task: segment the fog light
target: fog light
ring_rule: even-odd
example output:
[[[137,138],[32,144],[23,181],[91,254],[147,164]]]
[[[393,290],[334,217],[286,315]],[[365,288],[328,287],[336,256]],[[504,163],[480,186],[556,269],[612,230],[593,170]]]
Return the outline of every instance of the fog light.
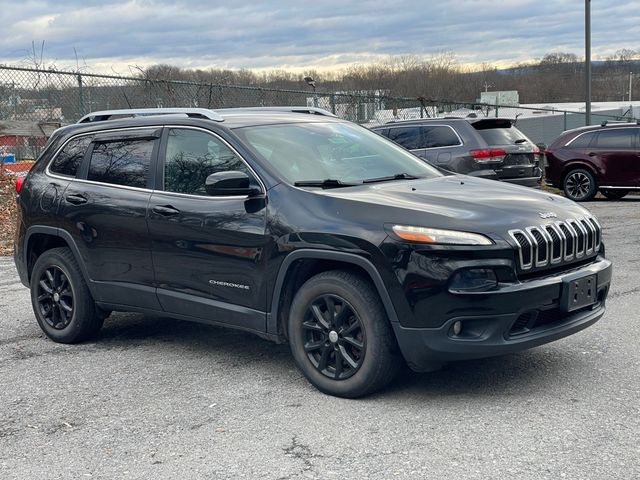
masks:
[[[455,322],[454,323],[452,329],[454,335],[457,336],[461,333],[462,329],[462,325],[461,321],[457,321]]]
[[[498,282],[495,271],[492,269],[487,269],[476,268],[472,269],[459,270],[453,277],[450,283],[449,290],[454,293],[481,292],[493,290],[498,287]]]

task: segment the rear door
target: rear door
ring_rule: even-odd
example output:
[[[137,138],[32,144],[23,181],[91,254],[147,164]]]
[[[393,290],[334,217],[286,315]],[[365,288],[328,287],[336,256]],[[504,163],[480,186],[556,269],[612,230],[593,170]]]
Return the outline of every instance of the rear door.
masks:
[[[62,198],[59,213],[63,223],[62,227],[73,237],[94,287],[97,296],[96,300],[116,304],[160,309],[155,293],[150,243],[146,219],[147,206],[151,195],[150,182],[151,165],[158,149],[161,128],[139,128],[95,134],[85,156],[79,175],[67,188]]]
[[[600,183],[606,186],[640,186],[640,153],[638,149],[638,127],[622,128],[615,127],[598,131],[597,136],[586,151],[588,156],[598,158],[601,178]]]
[[[489,149],[500,149],[506,151],[502,163],[492,165],[499,179],[505,179],[526,178],[540,176],[541,172],[539,168],[540,162],[539,150],[530,140],[507,119],[484,119],[471,124],[486,143]]]
[[[226,171],[242,171],[251,177],[257,188],[264,193],[264,189],[257,177],[240,156],[222,137],[207,130],[193,127],[165,127],[155,188],[149,204],[148,216],[158,297],[165,311],[264,332],[266,326],[265,261],[263,250],[267,242],[266,229],[266,203],[264,195],[250,198],[246,196],[212,196],[206,193],[205,180],[209,174]]]

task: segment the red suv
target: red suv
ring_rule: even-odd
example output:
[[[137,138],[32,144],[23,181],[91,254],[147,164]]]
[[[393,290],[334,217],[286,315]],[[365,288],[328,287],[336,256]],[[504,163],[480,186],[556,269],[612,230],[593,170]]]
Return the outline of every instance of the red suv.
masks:
[[[640,124],[620,123],[611,125],[604,121],[602,125],[585,127],[566,131],[547,148],[546,184],[563,189],[566,196],[575,201],[589,201],[599,191],[608,199],[620,199],[633,190],[640,190]]]

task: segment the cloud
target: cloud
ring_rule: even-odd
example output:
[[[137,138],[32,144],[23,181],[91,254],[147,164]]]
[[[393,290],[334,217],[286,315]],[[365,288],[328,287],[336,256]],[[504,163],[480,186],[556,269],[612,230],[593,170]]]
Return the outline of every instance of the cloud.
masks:
[[[503,64],[538,58],[551,51],[570,51],[580,54],[584,48],[584,9],[582,1],[479,0],[435,1],[399,0],[348,2],[341,1],[275,0],[267,2],[246,1],[164,0],[42,1],[29,0],[3,7],[4,28],[0,48],[0,63],[15,64],[27,58],[31,43],[45,41],[45,59],[61,67],[75,63],[75,51],[93,69],[126,69],[126,65],[147,65],[165,63],[192,67],[259,68],[326,68],[353,63],[365,63],[394,55],[428,56],[443,51],[453,52],[464,63],[499,62]],[[593,56],[606,56],[621,48],[640,48],[640,13],[631,2],[604,0],[592,4]]]

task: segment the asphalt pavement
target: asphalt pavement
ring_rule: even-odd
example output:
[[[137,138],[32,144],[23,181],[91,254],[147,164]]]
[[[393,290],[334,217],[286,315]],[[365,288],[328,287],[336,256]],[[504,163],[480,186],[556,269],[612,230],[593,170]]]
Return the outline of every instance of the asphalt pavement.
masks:
[[[595,325],[571,337],[515,355],[451,364],[432,374],[405,373],[385,391],[360,400],[337,399],[317,392],[295,368],[286,345],[276,345],[243,332],[136,314],[112,314],[97,340],[74,346],[56,344],[44,337],[34,319],[27,289],[19,283],[11,257],[0,257],[0,479],[177,479],[418,478],[443,479],[640,479],[640,196],[615,202],[599,201],[585,204],[603,223],[607,255],[614,261],[614,279],[605,317]]]

